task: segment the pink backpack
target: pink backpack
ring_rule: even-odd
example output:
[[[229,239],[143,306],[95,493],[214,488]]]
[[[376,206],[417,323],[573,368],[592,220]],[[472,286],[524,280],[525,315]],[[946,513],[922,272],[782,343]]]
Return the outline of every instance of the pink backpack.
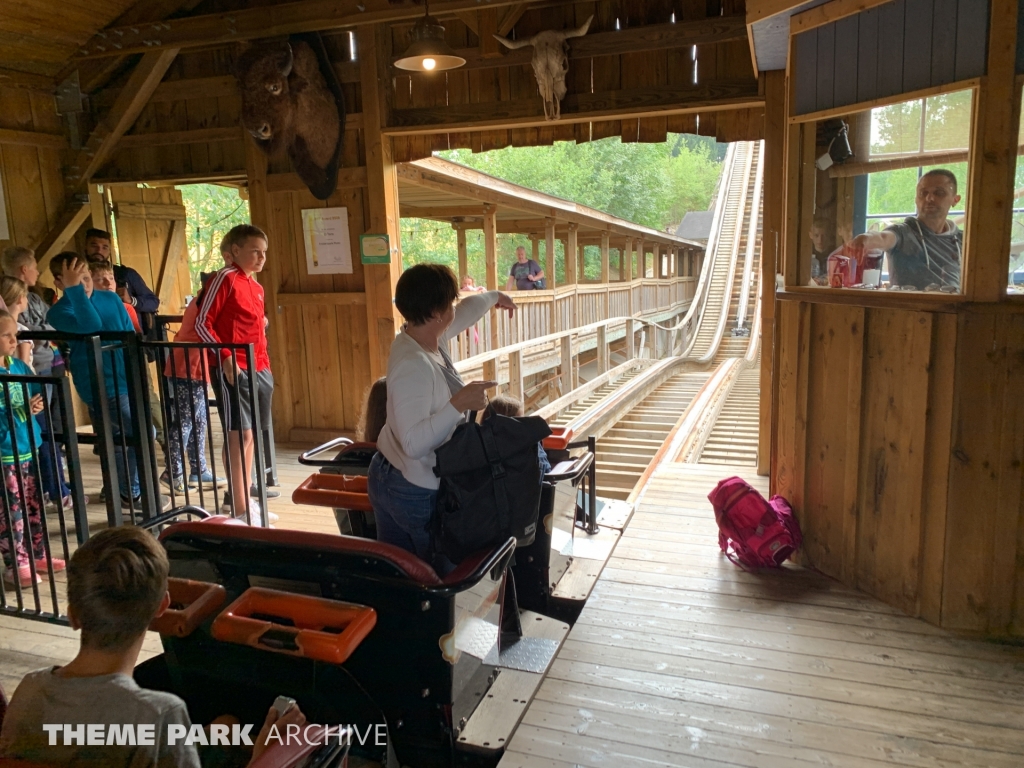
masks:
[[[788,502],[781,496],[773,496],[768,503],[759,492],[739,477],[730,477],[720,482],[708,497],[714,508],[719,531],[719,543],[722,551],[737,565],[753,568],[778,567],[801,545],[802,537],[798,523]]]

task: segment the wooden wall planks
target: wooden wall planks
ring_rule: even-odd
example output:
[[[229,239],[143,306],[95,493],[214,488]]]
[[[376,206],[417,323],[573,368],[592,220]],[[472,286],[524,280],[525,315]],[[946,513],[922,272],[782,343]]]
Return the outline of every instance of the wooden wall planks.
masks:
[[[8,240],[0,239],[0,250],[11,245],[33,247],[41,241],[51,226],[55,225],[64,209],[64,187],[59,150],[49,147],[6,144],[0,142],[0,178],[4,186],[4,202],[9,234]],[[28,90],[0,87],[0,128],[49,133],[62,133],[62,126],[51,96]]]
[[[997,634],[1024,634],[1024,403],[1024,312],[963,310],[957,314],[783,300],[778,307],[779,348],[777,429],[774,440],[773,489],[793,501],[805,536],[803,555],[806,562],[907,612],[952,629]]]
[[[869,10],[829,23],[796,35],[794,53],[795,89],[794,116],[840,107],[984,75],[989,10],[987,0],[895,0]]]

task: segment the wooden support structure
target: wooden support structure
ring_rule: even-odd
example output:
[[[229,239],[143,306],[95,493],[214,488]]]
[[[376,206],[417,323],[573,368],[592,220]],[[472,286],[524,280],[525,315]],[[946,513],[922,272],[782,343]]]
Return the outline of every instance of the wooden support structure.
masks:
[[[396,310],[393,305],[394,288],[401,271],[401,243],[399,223],[397,180],[391,140],[383,136],[381,130],[390,108],[381,97],[389,92],[385,84],[390,75],[388,59],[390,54],[383,29],[370,26],[359,27],[357,37],[361,60],[364,125],[366,140],[367,195],[369,206],[369,233],[387,235],[391,251],[390,263],[363,265],[367,299],[367,321],[370,338],[370,370],[372,379],[385,375],[390,347],[397,330]]]
[[[465,227],[458,224],[452,224],[456,232],[457,251],[460,285],[462,281],[468,273],[468,259]]]
[[[571,223],[568,226],[568,236],[566,242],[564,263],[565,265],[566,283],[570,285],[577,284],[583,276],[577,274],[578,254],[578,225]]]
[[[83,192],[92,176],[107,162],[121,138],[136,120],[178,53],[176,47],[145,53],[132,72],[125,86],[111,109],[94,131],[70,165],[65,180],[68,193]]]
[[[759,411],[758,474],[768,474],[770,467],[773,426],[773,362],[775,350],[776,273],[779,268],[785,201],[781,195],[770,193],[763,195],[762,236],[759,283],[761,292],[761,335],[762,341],[759,382],[760,388]],[[766,101],[764,159],[764,190],[785,190],[786,106],[787,93],[785,71],[765,72]]]
[[[597,331],[597,371],[598,375],[605,373],[609,370],[609,349],[606,326],[600,326]]]
[[[486,289],[493,290],[498,290],[497,263],[497,236],[496,217],[497,205],[485,205],[483,209],[483,231],[486,277]],[[497,313],[492,310],[490,329],[490,341],[492,350],[498,347],[498,332]],[[491,360],[484,364],[484,377],[488,380],[497,380],[497,370],[495,361]]]
[[[555,230],[555,220],[548,217],[545,221],[544,235],[545,237],[545,274],[548,288],[553,289],[557,287],[556,274]]]
[[[574,387],[573,357],[572,350],[572,339],[570,335],[564,335],[559,342],[560,356],[560,378],[561,392],[563,396],[569,393]]]
[[[509,394],[521,400],[524,398],[524,380],[523,371],[522,350],[516,349],[508,355]]]

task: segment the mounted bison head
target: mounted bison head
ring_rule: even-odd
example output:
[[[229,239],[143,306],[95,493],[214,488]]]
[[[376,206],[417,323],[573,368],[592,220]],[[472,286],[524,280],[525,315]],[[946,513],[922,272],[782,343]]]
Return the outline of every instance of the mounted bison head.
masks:
[[[565,77],[569,68],[567,39],[584,36],[588,30],[594,15],[591,15],[583,25],[576,29],[564,31],[547,30],[521,41],[511,41],[497,35],[493,35],[497,40],[510,49],[517,49],[533,45],[532,65],[544,106],[545,117],[550,120],[560,118],[560,103],[566,93]]]
[[[281,41],[256,41],[239,56],[234,70],[242,93],[242,124],[263,151],[272,155],[285,148],[296,172],[317,198],[326,199],[335,189],[343,137],[344,105],[342,93],[318,37],[311,40],[318,50],[302,39],[293,43]],[[332,83],[330,89],[322,71],[322,62],[326,67]]]

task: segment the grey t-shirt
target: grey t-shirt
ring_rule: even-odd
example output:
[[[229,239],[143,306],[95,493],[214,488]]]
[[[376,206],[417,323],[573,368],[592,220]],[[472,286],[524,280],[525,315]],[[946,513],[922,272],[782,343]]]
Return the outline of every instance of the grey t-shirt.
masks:
[[[930,285],[960,287],[962,243],[963,234],[952,221],[947,221],[947,230],[940,234],[934,232],[914,217],[909,217],[904,222],[887,227],[885,231],[892,232],[896,238],[896,243],[889,252],[890,283],[899,286],[912,286],[922,291]]]
[[[511,267],[509,275],[516,280],[517,290],[533,290],[538,288],[534,281],[529,280],[529,276],[539,274],[541,269],[538,263],[532,259],[528,259],[525,263],[519,263],[517,260]]]
[[[52,766],[95,766],[99,768],[201,768],[196,747],[179,743],[172,746],[167,745],[167,728],[169,724],[182,724],[188,730],[191,724],[184,702],[172,694],[140,688],[132,678],[122,674],[66,678],[52,674],[57,667],[50,667],[27,674],[12,698],[0,732],[0,757],[20,758]],[[154,725],[152,745],[85,745],[76,743],[65,746],[63,731],[55,734],[55,745],[49,746],[50,734],[42,729],[44,724],[87,725],[103,725],[104,738],[110,735],[109,725]]]
[[[29,290],[28,295],[28,307],[21,315],[19,319],[32,331],[53,331],[53,327],[44,321],[49,308],[41,297],[33,291]],[[54,352],[49,342],[41,341],[35,341],[33,347],[33,368],[37,374],[49,374],[52,368],[54,357]]]

